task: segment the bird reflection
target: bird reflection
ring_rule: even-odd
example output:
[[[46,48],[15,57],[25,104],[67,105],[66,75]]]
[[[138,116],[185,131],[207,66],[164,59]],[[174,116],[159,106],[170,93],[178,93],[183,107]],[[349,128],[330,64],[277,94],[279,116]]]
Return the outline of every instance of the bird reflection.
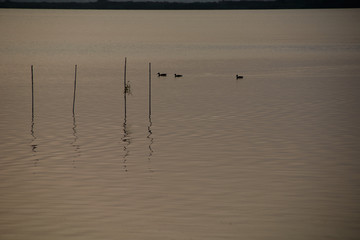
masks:
[[[149,164],[151,162],[151,158],[153,154],[152,143],[153,145],[154,139],[152,136],[152,131],[151,129],[152,125],[151,116],[149,116],[149,120],[148,133],[147,137],[149,140],[149,144],[148,148],[149,148],[148,160]],[[150,168],[149,166],[149,171],[154,171]]]
[[[128,129],[127,130],[126,114],[125,116],[123,126],[123,135],[122,140],[124,144],[123,148],[124,152],[123,161],[124,166],[123,167],[125,172],[129,171],[128,170],[127,165],[127,157],[129,156],[130,152],[128,148],[131,143],[131,140]]]

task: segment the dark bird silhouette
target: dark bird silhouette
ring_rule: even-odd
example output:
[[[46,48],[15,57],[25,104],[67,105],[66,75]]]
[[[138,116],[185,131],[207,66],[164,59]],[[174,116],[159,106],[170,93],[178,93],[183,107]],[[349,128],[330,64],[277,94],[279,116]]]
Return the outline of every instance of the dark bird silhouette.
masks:
[[[158,77],[164,77],[168,75],[166,73],[162,73],[158,72],[157,75],[158,73]]]
[[[236,77],[236,79],[243,79],[243,76],[241,76],[237,74]]]
[[[178,74],[174,74],[175,78],[178,77],[182,77],[183,75]]]

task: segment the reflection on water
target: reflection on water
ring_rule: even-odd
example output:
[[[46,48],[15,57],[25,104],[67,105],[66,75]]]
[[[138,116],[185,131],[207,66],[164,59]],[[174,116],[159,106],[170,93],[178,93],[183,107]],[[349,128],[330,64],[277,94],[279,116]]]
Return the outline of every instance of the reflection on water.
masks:
[[[39,161],[39,158],[37,156],[37,152],[38,144],[36,142],[36,138],[37,140],[35,133],[34,127],[35,123],[34,120],[34,116],[32,113],[31,129],[31,131],[30,129],[32,139],[31,140],[31,144],[30,144],[32,152],[34,167],[36,167]]]
[[[129,133],[129,131],[127,125],[126,117],[125,115],[123,126],[123,131],[122,142],[124,143],[123,148],[124,153],[123,158],[123,168],[126,173],[128,170],[127,164],[128,158],[128,157],[130,154],[129,145],[130,147],[131,141],[131,137]]]
[[[35,133],[34,130],[34,119],[32,119],[31,128],[31,132],[30,130],[32,138],[31,145],[33,153],[34,152],[36,152],[37,144],[34,143],[36,139]]]
[[[75,111],[73,114],[73,128],[72,126],[73,134],[73,140],[71,144],[75,151],[76,155],[73,159],[73,167],[76,168],[76,159],[80,157],[81,153],[80,152],[80,146],[77,142],[78,140],[77,129],[76,120]]]
[[[149,164],[149,171],[151,172],[153,171],[150,166],[151,166],[151,158],[153,154],[152,143],[153,145],[154,139],[152,136],[152,134],[153,134],[151,129],[152,125],[151,117],[149,114],[149,118],[148,133],[147,138],[149,142],[148,148],[149,148],[148,160]]]

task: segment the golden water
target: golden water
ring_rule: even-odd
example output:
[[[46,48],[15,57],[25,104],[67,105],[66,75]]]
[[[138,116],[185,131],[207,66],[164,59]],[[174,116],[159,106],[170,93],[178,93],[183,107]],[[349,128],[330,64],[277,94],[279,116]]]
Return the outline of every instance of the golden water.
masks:
[[[360,51],[359,10],[207,11],[112,11],[10,10],[0,9],[0,239],[267,239],[355,239],[359,236],[360,192],[359,165],[360,119]],[[123,88],[124,61],[127,56],[127,77],[133,94],[127,96],[127,113],[125,119]],[[152,62],[152,116],[148,116],[148,62]],[[75,115],[72,114],[74,64],[78,64]],[[31,65],[34,65],[34,118],[31,111]],[[167,77],[158,78],[156,72],[167,72]],[[235,80],[235,74],[244,75],[244,79]],[[183,78],[174,78],[174,73],[183,74]]]

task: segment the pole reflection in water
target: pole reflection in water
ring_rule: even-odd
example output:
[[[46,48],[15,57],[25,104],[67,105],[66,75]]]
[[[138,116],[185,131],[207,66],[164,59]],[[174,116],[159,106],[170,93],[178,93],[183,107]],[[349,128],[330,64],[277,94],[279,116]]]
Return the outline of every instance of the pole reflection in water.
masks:
[[[78,138],[76,127],[77,129],[76,120],[75,114],[73,114],[73,135],[74,139],[72,143],[70,144],[74,147],[76,155],[74,159],[73,160],[73,167],[76,168],[75,161],[76,163],[75,159],[77,158],[81,155],[80,150],[80,146],[77,142]]]
[[[36,139],[35,133],[34,130],[34,115],[32,115],[31,130],[30,130],[32,138],[31,145],[32,148],[32,152],[36,153],[34,152],[36,152],[37,144],[34,143]]]
[[[123,135],[122,140],[124,144],[123,147],[124,152],[123,161],[123,167],[125,172],[129,171],[128,170],[127,165],[127,159],[130,154],[130,152],[128,148],[131,143],[131,140],[128,129],[127,128],[126,116],[125,115],[123,126]]]
[[[149,171],[152,172],[153,172],[153,171],[150,166],[151,160],[151,156],[152,158],[153,152],[152,145],[154,141],[154,138],[152,136],[152,131],[151,129],[152,125],[151,116],[149,116],[149,121],[148,132],[149,134],[147,135],[147,139],[149,139],[149,147],[148,145],[149,151],[148,159],[149,167]]]
[[[34,166],[36,167],[39,161],[39,158],[37,156],[37,152],[38,144],[36,144],[36,140],[37,138],[35,134],[34,127],[35,124],[34,119],[34,114],[32,117],[31,128],[30,132],[31,132],[32,139],[30,144],[32,152],[32,154],[34,158]]]

